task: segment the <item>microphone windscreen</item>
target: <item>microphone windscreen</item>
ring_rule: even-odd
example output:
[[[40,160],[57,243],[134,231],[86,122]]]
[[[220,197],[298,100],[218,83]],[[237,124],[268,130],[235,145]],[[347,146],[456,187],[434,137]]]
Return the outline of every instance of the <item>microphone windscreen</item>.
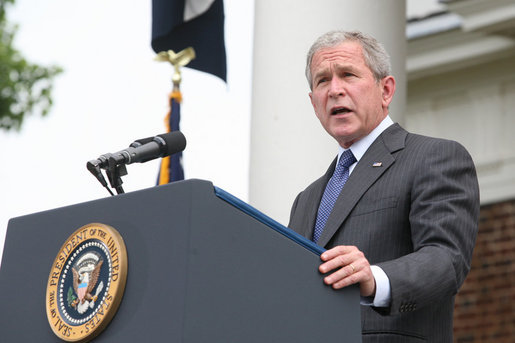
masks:
[[[165,134],[157,135],[164,140],[166,144],[165,146],[166,150],[162,156],[168,156],[173,154],[184,150],[186,146],[186,139],[184,135],[179,131],[173,131]]]

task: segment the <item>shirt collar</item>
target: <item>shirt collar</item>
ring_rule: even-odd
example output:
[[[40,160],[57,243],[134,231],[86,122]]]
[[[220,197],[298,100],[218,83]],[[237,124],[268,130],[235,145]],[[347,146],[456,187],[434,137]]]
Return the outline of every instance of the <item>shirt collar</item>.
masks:
[[[345,149],[339,145],[338,159],[337,164],[342,154],[346,150],[350,149],[357,160],[356,164],[361,159],[370,146],[376,139],[381,133],[394,123],[390,116],[388,114],[376,128],[375,128],[366,136],[354,143],[349,149]]]

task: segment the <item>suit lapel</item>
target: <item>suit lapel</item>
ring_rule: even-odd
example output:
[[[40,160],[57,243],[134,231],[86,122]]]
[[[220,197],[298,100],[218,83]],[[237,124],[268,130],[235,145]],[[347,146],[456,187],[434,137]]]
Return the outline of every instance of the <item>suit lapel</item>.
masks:
[[[335,158],[327,170],[325,174],[316,181],[315,187],[313,187],[312,193],[307,198],[316,200],[308,202],[308,207],[307,211],[308,215],[307,221],[307,225],[304,226],[305,232],[298,232],[308,239],[312,239],[316,220],[319,205],[324,191],[329,180],[334,172],[336,166],[337,158]]]
[[[319,240],[317,245],[325,246],[341,226],[357,203],[363,195],[370,187],[396,160],[391,153],[404,147],[404,139],[407,132],[395,124],[383,132],[374,142],[360,160],[353,171],[340,194],[329,217],[325,227]]]

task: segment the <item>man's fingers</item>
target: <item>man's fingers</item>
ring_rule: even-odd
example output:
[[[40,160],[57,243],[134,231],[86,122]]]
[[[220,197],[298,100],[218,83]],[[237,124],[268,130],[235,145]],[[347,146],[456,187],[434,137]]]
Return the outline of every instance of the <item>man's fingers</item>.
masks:
[[[356,268],[353,263],[353,265],[348,265],[339,269],[333,273],[332,273],[324,278],[324,282],[329,285],[333,285],[333,284],[337,283],[346,278],[350,278],[352,275],[356,273]]]
[[[350,285],[360,283],[361,281],[366,275],[364,272],[360,271],[361,272],[353,273],[347,277],[340,280],[332,284],[333,289],[338,289],[346,287]]]
[[[354,264],[352,269],[356,270],[357,264],[360,265],[360,261],[364,259],[363,253],[353,246],[338,246],[329,250],[328,250],[321,255],[321,259],[325,262],[319,266],[319,271],[324,274],[329,272],[332,270]]]
[[[321,256],[323,262],[319,267],[319,271],[324,274],[331,273],[324,277],[324,283],[331,286],[335,289],[339,289],[354,284],[359,283],[362,296],[370,296],[375,294],[375,281],[368,261],[362,252],[356,246],[338,246],[324,252]]]
[[[349,265],[353,260],[352,256],[348,255],[338,255],[322,264],[321,264],[319,268],[320,272],[324,274],[329,272],[332,270]]]
[[[344,255],[349,253],[355,250],[357,250],[357,248],[352,246],[337,246],[333,248],[328,250],[323,253],[322,252],[321,258],[323,261],[327,261],[332,259],[340,255]]]

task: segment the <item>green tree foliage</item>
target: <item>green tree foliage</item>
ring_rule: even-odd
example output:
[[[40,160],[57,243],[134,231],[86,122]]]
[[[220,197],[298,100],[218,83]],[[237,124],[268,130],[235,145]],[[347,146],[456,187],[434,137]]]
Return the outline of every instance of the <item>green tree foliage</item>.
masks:
[[[16,26],[9,24],[6,17],[6,5],[13,4],[15,0],[0,0],[0,129],[4,130],[8,130],[12,129],[19,130],[26,115],[38,113],[44,116],[48,113],[51,107],[52,103],[51,95],[53,78],[57,75],[62,72],[61,68],[55,66],[45,67],[30,63],[21,54],[13,45],[13,41],[16,31]]]

